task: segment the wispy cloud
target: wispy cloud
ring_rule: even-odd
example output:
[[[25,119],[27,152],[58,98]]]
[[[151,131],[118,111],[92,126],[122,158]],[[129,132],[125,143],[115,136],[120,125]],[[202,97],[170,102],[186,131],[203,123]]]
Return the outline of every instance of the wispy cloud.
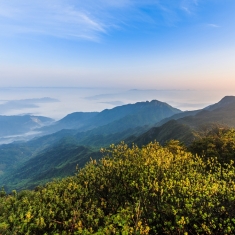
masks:
[[[190,14],[192,13],[188,7],[184,6],[182,6],[181,9],[187,13]]]
[[[208,24],[205,26],[212,28],[220,28],[220,26],[216,24]]]
[[[188,14],[190,14],[190,15],[194,13],[197,8],[197,7],[199,3],[199,1],[197,0],[181,0],[180,4],[181,10],[182,10]]]
[[[93,14],[89,12],[89,8],[87,8],[81,4],[81,7],[79,4],[75,5],[75,1],[53,0],[49,1],[43,0],[40,1],[24,0],[19,1],[15,0],[10,1],[0,1],[0,27],[4,29],[5,34],[26,33],[42,34],[68,38],[78,38],[95,39],[97,33],[106,33],[105,25]]]
[[[0,26],[1,34],[35,34],[50,35],[55,37],[70,38],[78,39],[83,38],[87,40],[99,40],[100,35],[107,34],[110,29],[124,27],[134,21],[141,21],[147,24],[154,24],[159,23],[160,19],[165,20],[165,23],[171,23],[178,20],[177,10],[181,9],[191,14],[194,6],[198,4],[198,0],[178,0],[174,1],[170,0],[116,0],[87,0],[85,1],[77,0],[14,0],[8,1],[0,0]]]

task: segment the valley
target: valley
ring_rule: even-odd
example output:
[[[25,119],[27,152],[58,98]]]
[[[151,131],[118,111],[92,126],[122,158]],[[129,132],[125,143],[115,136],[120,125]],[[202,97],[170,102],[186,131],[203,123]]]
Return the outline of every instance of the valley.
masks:
[[[19,141],[8,144],[4,144],[0,145],[0,184],[9,192],[14,189],[20,190],[27,189],[32,189],[38,185],[42,185],[51,180],[57,178],[61,178],[72,175],[76,172],[76,165],[83,168],[90,159],[99,159],[103,156],[100,152],[100,148],[108,147],[112,144],[117,144],[123,141],[130,146],[134,143],[141,147],[151,142],[156,141],[163,145],[172,139],[177,140],[188,146],[194,141],[200,139],[208,133],[214,128],[235,128],[235,96],[226,96],[217,103],[211,105],[200,110],[190,111],[182,111],[171,106],[166,103],[155,100],[148,102],[139,102],[132,104],[118,106],[112,109],[107,109],[100,112],[77,112],[69,114],[60,120],[52,122],[52,119],[41,117],[40,122],[34,122],[36,117],[27,116],[19,117],[15,116],[11,117],[3,117],[10,122],[13,120],[15,124],[8,124],[13,127],[16,125],[20,125],[21,129],[16,131],[23,133],[33,127],[41,135],[27,141]],[[12,132],[16,128],[11,128]]]
[[[119,1],[101,0],[92,1],[56,0],[45,1],[20,0],[0,1],[0,235],[235,235],[235,29],[235,1],[169,0],[123,0]]]

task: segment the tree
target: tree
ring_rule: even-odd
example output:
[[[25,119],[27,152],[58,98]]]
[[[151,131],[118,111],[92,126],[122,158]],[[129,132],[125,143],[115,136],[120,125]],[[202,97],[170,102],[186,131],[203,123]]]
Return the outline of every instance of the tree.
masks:
[[[189,151],[200,156],[202,156],[206,159],[210,158],[217,157],[220,163],[230,163],[231,160],[235,162],[235,130],[233,129],[227,129],[218,128],[214,129],[210,132],[204,137],[199,140],[194,141],[189,148]]]

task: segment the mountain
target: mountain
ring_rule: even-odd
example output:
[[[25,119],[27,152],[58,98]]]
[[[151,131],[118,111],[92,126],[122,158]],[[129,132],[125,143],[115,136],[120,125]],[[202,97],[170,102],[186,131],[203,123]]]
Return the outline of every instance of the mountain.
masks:
[[[49,126],[40,128],[39,131],[43,131],[45,133],[53,133],[59,131],[63,129],[78,129],[89,123],[90,123],[90,119],[95,118],[93,117],[97,116],[98,112],[75,112],[70,114],[69,114],[60,120],[56,122],[55,122]]]
[[[86,132],[80,134],[82,135],[79,140],[73,132],[75,130],[63,130],[59,132],[30,141],[27,143],[17,143],[1,146],[5,148],[0,149],[0,160],[3,164],[2,175],[0,178],[0,185],[4,184],[5,189],[9,192],[14,189],[32,188],[39,184],[43,184],[53,179],[68,176],[74,173],[77,164],[82,168],[89,159],[98,159],[102,156],[99,150],[102,147],[107,147],[111,144],[115,143],[115,144],[119,143],[130,135],[138,135],[147,130],[143,127],[133,129],[129,129],[123,132],[107,135],[103,134],[86,136]],[[87,146],[83,146],[84,142]]]
[[[69,130],[70,123],[72,123],[70,127],[77,123],[76,129],[66,131],[67,135],[74,136],[78,144],[88,146],[92,146],[97,148],[107,146],[112,143],[116,143],[127,138],[131,135],[139,135],[146,131],[156,123],[165,118],[183,111],[176,109],[165,103],[154,100],[150,102],[139,102],[135,104],[130,104],[117,107],[109,110],[105,110],[99,113],[74,113],[69,115],[57,122],[58,126],[62,127],[63,122]],[[56,139],[60,140],[61,133],[64,138],[64,131],[60,131],[53,134],[42,137],[34,141],[39,141],[42,145],[50,143]],[[53,128],[54,125],[47,127],[47,129]]]
[[[135,104],[124,105],[109,110],[105,110],[99,113],[75,113],[68,115],[53,125],[68,128],[57,132],[34,139],[25,143],[14,143],[10,145],[5,145],[0,148],[0,172],[2,166],[2,176],[0,180],[0,185],[5,184],[9,189],[16,188],[22,189],[28,187],[32,188],[39,183],[44,183],[54,178],[62,177],[73,174],[77,163],[82,167],[91,156],[97,159],[101,156],[98,150],[101,147],[107,147],[113,143],[115,144],[123,140],[129,144],[135,143],[140,146],[155,140],[163,144],[172,139],[178,140],[189,146],[193,140],[201,137],[203,128],[211,129],[216,125],[235,127],[235,101],[234,97],[224,97],[222,100],[215,104],[200,110],[190,111],[183,112],[170,106],[167,104],[156,100],[149,102],[139,102]],[[68,129],[69,125],[73,129]]]
[[[215,125],[216,125],[233,128],[235,127],[235,97],[228,98],[226,97],[216,104],[208,107],[202,110],[195,115],[182,118],[177,120],[179,123],[188,125],[192,128],[196,130],[200,130],[201,128],[208,127]]]
[[[0,176],[10,169],[14,169],[16,166],[22,162],[27,161],[32,155],[35,150],[35,148],[31,149],[33,148],[28,144],[24,143],[19,144],[17,143],[12,143],[10,144],[1,145],[0,148]]]
[[[196,115],[197,113],[201,111],[202,110],[194,110],[192,111],[186,111],[176,114],[173,115],[167,118],[165,118],[157,123],[156,124],[155,126],[160,126],[166,123],[171,120],[177,120],[185,117],[192,116]]]
[[[222,98],[219,102],[209,106],[203,109],[205,110],[212,111],[219,108],[223,108],[230,104],[235,103],[235,96],[226,96]]]
[[[186,111],[179,113],[173,115],[167,118],[165,118],[156,124],[156,126],[160,126],[166,123],[171,120],[176,120],[181,119],[185,117],[190,117],[194,116],[198,114],[199,115],[195,117],[203,116],[203,114],[205,119],[208,113],[206,115],[206,111],[212,111],[216,110],[220,108],[225,109],[225,115],[226,117],[227,115],[230,120],[232,118],[230,111],[226,111],[230,107],[227,107],[227,105],[231,105],[231,109],[235,100],[235,96],[226,96],[219,101],[219,102],[208,106],[202,109],[190,111]],[[210,122],[220,122],[221,124],[221,116],[219,116],[213,120],[212,114],[209,121]],[[188,120],[184,118],[182,122],[184,122],[184,120]],[[219,112],[224,112],[220,110],[219,110]],[[226,114],[227,112],[229,115]],[[191,121],[194,122],[195,120]],[[231,122],[231,121],[232,120],[228,121]]]
[[[22,116],[0,116],[0,137],[12,135],[17,135],[26,133],[35,129],[42,126],[49,125],[53,120],[53,119],[41,116],[24,115]]]
[[[73,130],[61,130],[61,131],[54,134],[44,136],[36,138],[33,139],[26,142],[15,142],[8,144],[4,144],[0,145],[0,177],[4,175],[5,173],[10,172],[11,172],[24,162],[36,156],[45,149],[53,145],[62,139],[66,137],[68,138],[73,136],[77,132]]]
[[[102,147],[107,147],[113,143],[117,143],[131,136],[137,136],[148,130],[154,124],[162,119],[182,111],[176,109],[165,103],[154,100],[150,102],[139,102],[135,104],[130,104],[117,107],[113,109],[103,111],[99,113],[83,113],[79,112],[70,114],[49,126],[43,127],[40,131],[44,129],[50,132],[58,131],[54,133],[33,139],[25,143],[13,143],[10,145],[3,145],[0,149],[0,162],[2,163],[0,167],[1,175],[1,183],[11,182],[16,187],[20,187],[21,179],[25,186],[30,187],[31,183],[30,179],[44,178],[44,182],[51,179],[48,174],[52,177],[64,176],[62,168],[55,170],[56,155],[63,163],[64,156],[68,153],[68,164],[74,165],[74,158],[78,161],[86,153],[80,155],[76,152],[79,145],[85,148],[92,148],[95,153]],[[66,174],[74,172],[71,167]],[[43,169],[45,164],[48,170]],[[27,172],[22,176],[22,172]],[[47,170],[51,173],[46,174]],[[29,171],[25,171],[25,169],[30,169]],[[68,167],[63,166],[68,170]],[[27,177],[27,179],[21,177]],[[62,130],[59,129],[66,128]],[[39,176],[41,174],[44,176]]]
[[[99,113],[72,113],[52,125],[45,127],[47,129],[56,127],[60,128],[65,127],[64,129],[51,134],[36,138],[28,142],[28,146],[33,146],[37,148],[45,148],[67,136],[73,136],[79,144],[90,146],[100,147],[109,145],[111,139],[113,143],[116,138],[119,142],[120,137],[123,139],[130,135],[136,134],[134,135],[140,134],[147,130],[151,126],[160,120],[176,113],[180,113],[183,111],[176,109],[165,103],[156,100],[149,102],[141,102],[134,104],[120,106],[109,110],[105,110]],[[90,123],[90,127],[84,127]],[[79,128],[79,126],[83,125],[83,128]],[[105,114],[107,114],[109,118],[107,118]],[[104,142],[99,140],[104,139]]]
[[[157,123],[156,126],[151,128],[146,132],[135,138],[127,139],[128,142],[133,142],[139,145],[144,145],[152,141],[157,141],[163,144],[171,139],[175,139],[179,140],[185,144],[188,145],[194,140],[198,138],[217,126],[224,127],[235,128],[235,96],[226,96],[217,103],[209,106],[201,110],[189,111],[184,112],[179,114],[176,114]]]
[[[122,120],[126,117],[135,116],[139,115],[140,116],[145,116],[149,115],[149,118],[153,118],[150,122],[144,121],[149,124],[152,120],[153,122],[159,121],[165,118],[173,115],[177,113],[181,113],[182,111],[178,109],[174,108],[166,103],[160,101],[154,100],[150,101],[142,102],[138,102],[134,104],[129,104],[116,107],[112,109],[108,109],[104,110],[92,119],[91,118],[91,123],[88,124],[92,126],[92,127],[103,126],[115,121]],[[91,128],[90,126],[89,129]]]
[[[41,152],[36,157],[32,158],[19,166],[13,171],[5,175],[1,180],[1,185],[4,185],[5,189],[9,192],[14,189],[18,190],[28,188],[32,189],[33,188],[40,184],[44,184],[49,181],[53,180],[55,178],[60,178],[68,176],[74,174],[76,171],[76,166],[82,167],[91,159],[97,159],[101,158],[101,153],[96,151],[89,147],[79,146],[73,143],[69,138],[65,138]]]
[[[195,132],[189,126],[179,123],[175,120],[170,120],[170,121],[166,123],[159,127],[153,127],[146,132],[142,134],[136,138],[132,138],[131,140],[127,139],[126,141],[130,143],[134,143],[140,146],[145,145],[146,145],[151,142],[156,141],[163,145],[164,144],[168,141],[172,139],[178,140],[182,142],[186,145],[190,144],[191,142],[197,138],[197,136]]]
[[[68,115],[64,118],[56,122],[52,125],[44,128],[39,129],[39,131],[43,131],[46,133],[52,133],[64,129],[75,129],[81,132],[84,131],[92,130],[96,128],[101,127],[103,133],[105,126],[107,131],[113,133],[118,131],[123,131],[129,128],[134,128],[138,126],[148,125],[152,125],[159,121],[163,119],[182,112],[182,111],[171,106],[166,103],[155,100],[143,102],[138,102],[134,104],[129,104],[116,107],[112,109],[106,109],[101,112],[82,113],[82,112],[73,113]],[[100,131],[97,128],[96,134]],[[119,127],[117,127],[117,123],[119,123]]]

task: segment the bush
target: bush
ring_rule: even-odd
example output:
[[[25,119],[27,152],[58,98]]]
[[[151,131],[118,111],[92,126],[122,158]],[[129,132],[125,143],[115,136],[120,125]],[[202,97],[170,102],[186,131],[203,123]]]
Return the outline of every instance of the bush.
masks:
[[[174,141],[162,148],[158,143],[151,143],[141,148],[134,145],[130,148],[123,143],[116,146],[112,145],[110,149],[102,150],[104,157],[98,162],[92,160],[74,176],[49,183],[45,187],[39,188],[35,191],[26,191],[19,196],[16,192],[12,195],[5,196],[0,198],[0,234],[234,234],[235,230],[235,169],[231,164],[227,164],[225,168],[214,158],[206,161],[187,152]]]

